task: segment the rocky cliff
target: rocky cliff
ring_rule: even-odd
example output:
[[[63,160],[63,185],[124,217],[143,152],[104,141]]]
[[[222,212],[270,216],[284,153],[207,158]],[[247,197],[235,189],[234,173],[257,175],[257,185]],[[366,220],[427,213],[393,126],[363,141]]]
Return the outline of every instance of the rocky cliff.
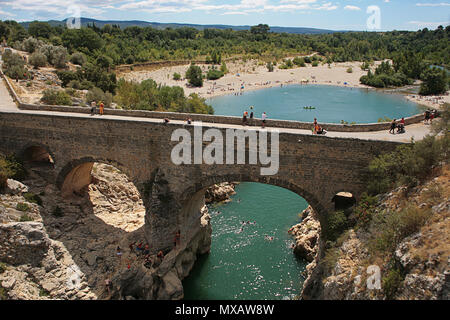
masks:
[[[230,200],[230,196],[235,194],[235,186],[238,184],[235,182],[224,182],[226,183],[217,184],[212,186],[206,190],[205,195],[205,200],[206,204],[218,202],[225,202]]]
[[[308,214],[301,224],[293,227],[292,232],[296,237],[296,246],[294,250],[303,258],[312,261],[307,267],[302,299],[367,299],[434,300],[439,299],[448,300],[450,296],[450,245],[450,174],[447,166],[441,175],[409,191],[403,187],[386,194],[378,196],[377,203],[373,209],[372,221],[366,229],[359,225],[346,231],[335,243],[331,244],[318,240],[319,229],[310,208],[306,210]],[[419,229],[397,243],[389,237],[390,233],[388,220],[393,222],[395,229],[414,230],[422,218]]]
[[[141,242],[144,249],[146,244],[143,229],[145,211],[139,193],[131,181],[113,167],[96,163],[92,171],[93,181],[84,195],[63,200],[55,186],[47,183],[41,176],[39,170],[31,168],[28,180],[23,184],[10,180],[5,194],[0,194],[0,299],[183,299],[183,291],[181,280],[187,276],[196,260],[196,255],[209,252],[211,241],[211,229],[207,207],[203,206],[200,231],[195,234],[185,236],[191,240],[186,243],[179,243],[171,250],[165,253],[162,259],[136,248]]]

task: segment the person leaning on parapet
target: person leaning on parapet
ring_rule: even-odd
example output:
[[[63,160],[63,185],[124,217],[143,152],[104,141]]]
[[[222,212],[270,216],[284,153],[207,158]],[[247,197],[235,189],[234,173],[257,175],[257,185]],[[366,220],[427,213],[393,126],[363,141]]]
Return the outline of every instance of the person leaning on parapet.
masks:
[[[262,128],[264,128],[266,123],[267,116],[266,112],[263,112],[262,117]]]
[[[91,116],[94,116],[96,112],[96,103],[97,102],[93,101],[91,103]]]
[[[248,113],[246,110],[243,114],[243,119],[242,117],[243,125],[247,125],[247,121]]]

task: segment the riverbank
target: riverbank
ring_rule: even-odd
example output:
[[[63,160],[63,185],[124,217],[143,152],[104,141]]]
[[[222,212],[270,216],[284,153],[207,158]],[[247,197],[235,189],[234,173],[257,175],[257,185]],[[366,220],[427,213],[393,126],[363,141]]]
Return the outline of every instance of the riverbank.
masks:
[[[305,67],[299,67],[291,69],[280,69],[275,66],[274,71],[270,73],[265,65],[261,65],[255,60],[250,60],[246,62],[241,61],[231,62],[227,64],[229,72],[221,78],[216,80],[204,80],[204,86],[199,88],[189,86],[187,80],[183,77],[190,65],[183,65],[163,67],[156,70],[147,70],[133,71],[119,74],[118,77],[122,77],[126,80],[140,82],[147,79],[152,79],[159,84],[171,86],[182,86],[187,96],[194,93],[204,98],[211,98],[226,95],[239,95],[249,91],[295,84],[305,84],[326,85],[373,90],[379,90],[360,83],[359,78],[368,72],[361,69],[361,62],[351,62],[326,64],[313,67],[309,64]],[[450,95],[424,96],[404,92],[398,91],[408,100],[433,109],[440,109],[444,103],[450,103]],[[198,64],[205,74],[211,66],[206,64]],[[181,80],[173,80],[173,73],[181,74]],[[381,63],[375,62],[373,70]]]
[[[360,68],[361,62],[332,63],[329,68],[327,64],[314,67],[308,65],[304,67],[289,69],[280,69],[276,66],[273,72],[269,72],[265,65],[258,65],[258,61],[254,60],[250,60],[246,62],[240,61],[227,64],[229,72],[222,78],[215,80],[204,80],[204,87],[196,88],[188,86],[187,80],[183,78],[180,80],[173,80],[173,73],[179,73],[183,77],[190,65],[166,67],[152,71],[134,71],[118,75],[126,80],[140,82],[146,79],[152,79],[160,84],[171,86],[180,86],[184,88],[186,95],[196,93],[205,98],[210,98],[223,95],[244,93],[248,91],[290,84],[317,84],[359,88],[370,88],[359,83],[359,78],[367,73]],[[211,65],[199,64],[203,72],[207,72]],[[351,69],[351,73],[347,72]]]

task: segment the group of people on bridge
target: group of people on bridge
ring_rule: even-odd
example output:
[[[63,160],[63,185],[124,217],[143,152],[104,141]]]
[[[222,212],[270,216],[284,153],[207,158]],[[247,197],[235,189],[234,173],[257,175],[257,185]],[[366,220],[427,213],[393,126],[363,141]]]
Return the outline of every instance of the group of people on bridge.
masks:
[[[250,126],[253,122],[254,117],[253,106],[251,106],[250,109],[250,113],[249,115],[248,111],[244,111],[243,115],[242,122],[244,126],[248,125],[250,120]],[[261,117],[262,123],[262,128],[264,128],[266,123],[267,115],[264,111]]]
[[[393,134],[398,133],[405,133],[405,119],[402,117],[400,121],[397,122],[397,119],[393,119],[392,123],[391,121],[391,126],[389,132],[389,133]],[[395,129],[397,129],[397,132],[395,132]]]
[[[94,116],[97,112],[97,104],[95,100],[94,99],[91,103],[91,116]],[[103,115],[104,113],[104,105],[102,101],[100,101],[98,113],[99,115]]]

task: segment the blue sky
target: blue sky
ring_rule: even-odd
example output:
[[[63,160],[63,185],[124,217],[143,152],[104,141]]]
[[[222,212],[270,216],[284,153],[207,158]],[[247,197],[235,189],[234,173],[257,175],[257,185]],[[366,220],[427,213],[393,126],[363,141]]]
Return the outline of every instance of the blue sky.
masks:
[[[0,0],[0,20],[12,19],[18,21],[43,20],[55,19],[59,20],[75,15],[103,20],[140,20],[156,22],[168,22],[206,24],[252,25],[264,23],[274,26],[310,27],[340,30],[416,30],[426,27],[434,29],[441,24],[445,26],[450,24],[450,0],[293,0],[232,0],[226,1],[210,0],[60,0]],[[379,13],[379,21],[373,18]],[[368,13],[368,7],[374,9]]]

